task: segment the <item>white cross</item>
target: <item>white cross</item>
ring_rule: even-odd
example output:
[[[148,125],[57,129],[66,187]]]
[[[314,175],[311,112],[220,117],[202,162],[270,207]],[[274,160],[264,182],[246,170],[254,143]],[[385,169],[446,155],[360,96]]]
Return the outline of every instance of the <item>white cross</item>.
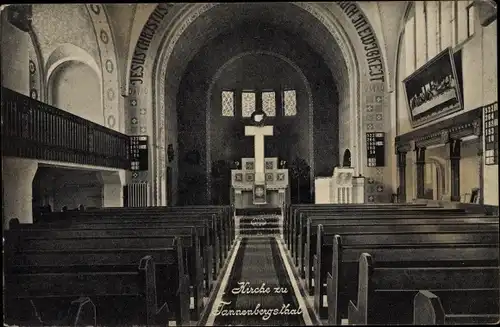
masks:
[[[257,183],[265,183],[265,165],[264,140],[264,136],[273,136],[273,126],[245,126],[245,136],[254,136],[254,155],[255,177],[254,181]]]

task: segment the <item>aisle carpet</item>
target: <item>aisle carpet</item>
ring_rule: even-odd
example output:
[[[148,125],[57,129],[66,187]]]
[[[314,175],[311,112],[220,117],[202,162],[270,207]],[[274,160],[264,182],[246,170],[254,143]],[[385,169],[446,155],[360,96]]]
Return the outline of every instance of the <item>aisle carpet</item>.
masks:
[[[237,253],[221,303],[215,303],[211,313],[216,315],[214,325],[218,326],[279,325],[305,325],[301,310],[308,310],[304,308],[300,308],[281,257],[277,242],[274,237],[264,237],[260,238],[243,238]],[[241,290],[245,293],[251,289],[254,291],[259,290],[256,294],[241,294]]]

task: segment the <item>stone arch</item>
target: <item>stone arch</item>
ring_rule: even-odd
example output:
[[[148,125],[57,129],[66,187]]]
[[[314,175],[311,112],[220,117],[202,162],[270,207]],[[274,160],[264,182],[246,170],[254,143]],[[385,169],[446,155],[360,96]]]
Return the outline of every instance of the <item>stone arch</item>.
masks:
[[[401,92],[401,86],[398,81],[400,69],[400,55],[403,39],[406,21],[413,7],[413,1],[407,1],[405,9],[400,21],[399,28],[395,50],[395,56],[396,60],[394,60],[393,88],[394,92],[393,91],[395,101],[394,102],[394,111],[396,115],[396,120],[400,119],[398,115],[399,109],[398,104],[399,92]],[[396,135],[399,135],[399,123],[395,123]]]
[[[441,200],[444,195],[448,194],[447,189],[447,185],[446,181],[451,177],[447,175],[446,165],[446,161],[442,158],[436,156],[432,156],[428,158],[427,159],[428,162],[434,164],[437,171],[437,185],[438,189],[436,190],[437,194],[437,200]]]
[[[321,23],[338,43],[347,67],[346,79],[349,91],[348,97],[349,109],[354,128],[349,129],[349,148],[354,151],[354,165],[360,174],[374,177],[373,199],[389,200],[390,194],[384,198],[381,193],[376,193],[379,185],[383,185],[390,173],[391,167],[366,168],[365,161],[366,156],[364,132],[382,130],[391,133],[391,128],[384,110],[384,102],[387,108],[388,101],[384,93],[387,74],[383,54],[374,30],[366,16],[355,2],[342,2],[340,3],[290,3],[304,10]],[[129,123],[132,134],[148,134],[153,140],[157,154],[151,154],[159,159],[150,165],[150,173],[140,173],[132,176],[133,181],[149,181],[154,190],[156,182],[165,183],[165,167],[164,162],[166,133],[165,128],[166,108],[171,109],[172,104],[167,104],[165,91],[167,71],[171,62],[170,58],[177,42],[185,31],[200,15],[222,4],[207,3],[203,4],[187,4],[183,5],[159,4],[153,12],[144,27],[135,49],[129,74],[129,100],[126,105],[133,118]],[[379,77],[371,77],[369,68],[376,59]],[[370,53],[364,43],[366,36],[370,38]],[[360,29],[369,35],[362,36]],[[376,54],[377,58],[368,56]],[[153,120],[158,122],[154,127]]]
[[[76,61],[81,62],[86,64],[94,70],[99,77],[101,77],[101,72],[96,62],[92,56],[87,52],[81,48],[69,43],[64,43],[66,44],[62,44],[52,51],[47,60],[45,66],[45,70],[46,82],[47,84],[52,74],[57,67],[63,63],[67,61]]]
[[[101,72],[94,58],[86,51],[72,44],[65,43],[54,49],[50,55],[49,55],[45,65],[45,79],[46,77],[45,85],[46,85],[45,89],[46,99],[47,103],[52,104],[53,101],[52,96],[53,79],[54,73],[66,63],[71,61],[83,63],[90,67],[96,74],[101,84],[102,77]]]
[[[52,71],[48,84],[48,99],[50,104],[56,107],[101,125],[105,125],[105,118],[102,106],[102,95],[100,85],[100,78],[88,64],[80,61],[70,60],[66,60],[60,64]]]
[[[42,102],[46,102],[46,87],[45,72],[43,68],[43,58],[38,38],[31,25],[28,33],[35,53],[34,54],[33,62],[30,61],[29,73],[30,75],[30,97],[37,100]]]
[[[100,69],[102,73],[102,80],[101,84],[103,108],[105,117],[104,124],[107,127],[124,133],[124,126],[123,122],[124,112],[119,110],[119,96],[120,92],[119,87],[119,68],[114,40],[114,36],[111,30],[105,6],[100,4],[88,4],[86,7],[93,25],[99,52],[100,60]]]
[[[313,107],[313,99],[310,84],[302,70],[291,60],[285,56],[282,55],[275,52],[260,50],[258,51],[248,51],[240,53],[226,61],[217,71],[211,79],[209,88],[207,93],[206,104],[207,102],[206,111],[206,130],[210,131],[211,98],[213,91],[213,87],[226,67],[237,60],[250,55],[268,55],[279,59],[285,62],[293,68],[299,75],[306,89],[308,101],[308,108],[309,132],[308,130],[309,138],[309,152],[311,171],[311,193],[314,185],[314,153],[313,130],[313,120],[314,116]],[[207,150],[206,148],[207,166],[206,172],[207,174],[207,190],[208,198],[211,199],[211,155],[210,153],[211,145],[210,133],[207,133]]]

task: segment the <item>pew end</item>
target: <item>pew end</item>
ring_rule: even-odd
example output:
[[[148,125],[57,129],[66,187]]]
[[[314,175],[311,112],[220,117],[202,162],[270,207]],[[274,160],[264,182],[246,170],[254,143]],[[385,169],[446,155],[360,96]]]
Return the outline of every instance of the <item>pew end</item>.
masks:
[[[497,324],[500,320],[500,313],[452,313],[446,313],[445,309],[439,296],[428,290],[421,290],[415,295],[414,302],[414,310],[413,325],[457,325],[480,324]],[[470,301],[474,301],[474,299],[469,299]],[[486,307],[484,311],[488,311]]]
[[[91,325],[97,327],[97,321],[96,308],[94,304],[89,297],[81,297],[71,302],[70,307],[68,311],[67,321],[67,325],[72,327],[81,326],[87,326]]]
[[[435,324],[443,325],[445,316],[444,309],[440,300],[435,294],[426,290],[421,290],[415,295],[414,302],[414,315],[413,319],[414,325],[437,325]]]

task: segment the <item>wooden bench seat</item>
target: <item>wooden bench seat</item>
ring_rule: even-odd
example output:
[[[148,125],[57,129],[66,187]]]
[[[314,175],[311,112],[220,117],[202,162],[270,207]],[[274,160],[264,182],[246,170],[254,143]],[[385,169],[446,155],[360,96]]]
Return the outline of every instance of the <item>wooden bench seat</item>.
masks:
[[[391,218],[397,215],[412,216],[422,216],[424,215],[437,217],[452,216],[462,216],[466,214],[464,210],[460,209],[423,208],[416,209],[412,208],[400,208],[396,209],[378,208],[367,209],[357,208],[352,208],[350,209],[338,212],[314,211],[300,214],[292,225],[291,236],[291,252],[296,264],[298,259],[297,255],[300,250],[298,241],[300,233],[305,237],[307,219],[312,218],[320,217],[333,220],[355,218],[376,217],[381,218],[386,217]]]
[[[6,274],[5,300],[5,319],[8,324],[30,325],[65,324],[69,322],[73,325],[83,323],[81,315],[83,314],[82,307],[90,307],[91,320],[84,323],[95,325],[125,324],[168,325],[169,307],[166,303],[158,302],[154,260],[151,256],[144,256],[136,266],[135,271],[66,272]],[[62,322],[58,320],[58,316],[41,309],[49,305],[53,306],[54,302],[67,303],[67,307],[74,307],[76,302],[77,308],[71,308],[69,318]],[[123,301],[121,308],[114,314],[113,321],[109,321],[106,315],[99,306],[94,310],[91,302],[107,301],[113,301],[116,306]],[[60,307],[53,311],[60,311],[66,308]],[[23,303],[28,305],[23,307]]]
[[[107,219],[105,218],[93,220],[70,220],[50,223],[30,224],[18,224],[15,220],[11,220],[11,229],[19,228],[40,229],[84,229],[95,230],[118,229],[140,230],[147,229],[172,229],[185,227],[189,228],[193,226],[197,228],[198,235],[202,238],[201,242],[201,246],[206,248],[211,247],[212,251],[212,270],[211,268],[212,277],[216,277],[225,258],[222,252],[222,248],[220,240],[217,234],[213,230],[213,220],[208,220],[204,218],[194,217],[184,217],[187,219],[175,218],[176,219],[158,218],[137,218]]]
[[[46,214],[41,222],[50,222],[73,219],[110,218],[138,217],[151,216],[149,217],[160,216],[203,216],[208,218],[212,216],[215,218],[218,225],[218,229],[222,230],[227,234],[227,238],[222,239],[228,250],[234,239],[235,235],[234,224],[234,220],[229,210],[223,210],[219,208],[205,208],[201,207],[197,208],[177,207],[148,207],[146,208],[104,208],[101,210],[55,213],[50,213]],[[175,210],[170,208],[176,208]]]
[[[356,280],[356,263],[347,260],[344,254],[355,253],[351,259],[359,253],[359,249],[373,246],[379,248],[405,246],[411,246],[415,248],[434,246],[450,246],[459,245],[482,246],[486,245],[490,248],[498,248],[499,236],[497,231],[485,231],[470,229],[459,231],[424,231],[418,230],[395,233],[384,231],[375,232],[368,230],[346,233],[332,237],[322,234],[322,226],[319,226],[317,248],[317,253],[314,258],[314,307],[323,319],[327,316],[324,300],[325,295],[327,295],[329,323],[334,324],[341,321],[337,312],[341,311],[345,314],[345,309],[347,305],[345,294],[346,286],[349,282],[347,278]],[[494,262],[495,256],[483,258],[483,261]],[[425,263],[432,266],[432,259]],[[345,267],[350,267],[351,271],[344,271]],[[325,284],[329,284],[328,289]],[[350,291],[354,290],[351,286]]]
[[[427,290],[420,290],[414,298],[413,325],[451,325],[494,324],[500,322],[500,315],[498,311],[498,307],[494,307],[490,305],[486,305],[475,312],[471,312],[470,309],[475,307],[476,298],[472,297],[460,297],[460,308],[456,308],[455,302],[449,303],[444,304],[439,296]],[[456,292],[461,290],[454,290]]]
[[[283,209],[284,215],[284,228],[288,229],[293,216],[297,213],[304,211],[320,209],[327,209],[331,211],[339,211],[345,208],[367,208],[365,209],[384,207],[396,208],[405,207],[418,207],[422,208],[427,206],[427,204],[422,204],[406,203],[402,204],[382,203],[375,204],[291,204],[285,205]]]
[[[80,223],[86,223],[119,222],[126,220],[144,220],[148,219],[179,220],[185,221],[195,219],[205,219],[209,221],[213,229],[213,233],[218,236],[221,243],[221,249],[225,259],[234,238],[230,235],[234,234],[227,222],[217,215],[204,212],[164,212],[148,211],[141,213],[125,211],[121,212],[116,210],[109,212],[77,212],[70,215],[63,213],[54,213],[53,215],[59,215],[60,217],[46,220],[37,224],[50,224],[65,223],[69,224]]]
[[[424,228],[431,231],[436,230],[442,231],[447,230],[462,230],[466,231],[471,228],[484,228],[494,231],[498,230],[498,218],[494,217],[440,217],[438,218],[430,216],[410,216],[403,218],[397,217],[388,218],[374,218],[366,217],[359,219],[345,219],[335,220],[316,218],[309,218],[307,222],[306,234],[304,239],[299,234],[299,249],[298,260],[300,273],[306,278],[307,285],[310,285],[312,268],[312,259],[316,253],[316,247],[318,227],[320,224],[325,235],[333,236],[336,234],[341,234],[342,228],[357,228],[362,231],[373,226],[384,226],[377,229],[380,231],[384,230],[395,233],[400,232],[417,230],[419,228]],[[376,229],[370,229],[373,233]],[[338,226],[342,226],[339,230]],[[404,225],[406,227],[399,227]]]
[[[114,247],[124,249],[132,248],[137,249],[153,250],[171,245],[175,240],[179,238],[185,260],[183,269],[189,276],[194,298],[194,313],[195,321],[201,313],[203,306],[203,295],[208,296],[212,288],[211,267],[211,257],[202,258],[201,253],[200,240],[195,229],[191,228],[186,230],[184,235],[177,229],[141,229],[141,236],[131,235],[130,230],[123,229],[95,230],[71,230],[57,231],[47,230],[43,231],[39,230],[12,230],[7,234],[12,251],[18,252],[21,257],[28,253],[38,253],[42,251],[52,251],[62,249],[69,251],[80,250],[90,250],[112,248]],[[207,248],[209,256],[211,248]],[[158,263],[162,261],[154,260]]]
[[[482,226],[485,228],[493,228],[498,227],[498,218],[494,217],[474,216],[467,217],[457,216],[444,216],[440,217],[423,215],[399,215],[390,217],[388,216],[380,218],[377,216],[365,215],[363,218],[355,217],[351,219],[348,217],[342,217],[338,219],[334,219],[319,217],[312,217],[308,219],[305,230],[299,234],[297,259],[297,263],[301,277],[307,278],[308,283],[310,280],[312,263],[312,259],[316,250],[316,240],[317,226],[323,225],[324,232],[334,235],[339,233],[338,225],[356,230],[375,225],[379,226],[379,232],[384,230],[393,232],[404,231],[407,227],[403,228],[398,226],[403,225],[408,226],[413,229],[419,226],[429,229],[448,230],[453,229],[457,226]]]
[[[336,257],[332,260],[332,271],[327,273],[327,287],[328,319],[329,323],[340,322],[342,318],[347,318],[347,306],[349,300],[355,300],[357,292],[359,259],[362,253],[370,253],[377,261],[380,266],[399,267],[411,266],[418,267],[426,267],[443,265],[444,261],[448,267],[477,265],[486,266],[498,266],[499,255],[498,250],[498,244],[382,244],[341,246],[332,254]]]
[[[396,265],[379,264],[379,255],[371,255],[370,252],[364,252],[359,259],[359,274],[357,290],[357,296],[349,302],[348,316],[349,324],[361,325],[372,324],[412,324],[414,319],[413,314],[413,301],[419,290],[429,290],[439,296],[446,308],[458,313],[473,313],[486,312],[499,314],[499,277],[500,267],[496,266],[450,266],[447,261],[443,260],[442,264],[431,267],[416,267],[412,265],[411,260],[405,260],[404,265],[400,262]],[[421,257],[413,256],[413,260],[420,261],[424,258],[431,258],[431,254],[441,253],[436,261],[452,257],[443,256],[444,251],[440,247],[434,250],[427,249],[430,253]]]
[[[230,239],[231,231],[223,229],[224,228],[221,222],[221,220],[214,215],[202,215],[175,213],[155,213],[153,214],[131,215],[129,214],[108,216],[104,215],[96,217],[92,216],[88,217],[81,217],[79,216],[57,222],[50,223],[51,226],[56,226],[53,224],[69,224],[74,225],[89,224],[120,224],[126,222],[135,222],[140,223],[148,221],[154,222],[157,221],[164,221],[170,223],[170,222],[179,221],[183,223],[207,220],[209,224],[210,238],[214,244],[217,240],[220,256],[219,261],[222,261],[226,259],[232,242]]]
[[[323,204],[313,205],[309,204],[307,205],[293,205],[288,214],[284,222],[284,229],[286,236],[287,244],[289,247],[293,247],[292,240],[292,232],[297,229],[298,221],[301,215],[306,215],[310,213],[320,212],[325,213],[334,213],[356,211],[369,211],[380,210],[384,211],[393,210],[404,210],[405,208],[416,209],[432,208],[437,209],[442,207],[436,206],[429,206],[418,204]]]

